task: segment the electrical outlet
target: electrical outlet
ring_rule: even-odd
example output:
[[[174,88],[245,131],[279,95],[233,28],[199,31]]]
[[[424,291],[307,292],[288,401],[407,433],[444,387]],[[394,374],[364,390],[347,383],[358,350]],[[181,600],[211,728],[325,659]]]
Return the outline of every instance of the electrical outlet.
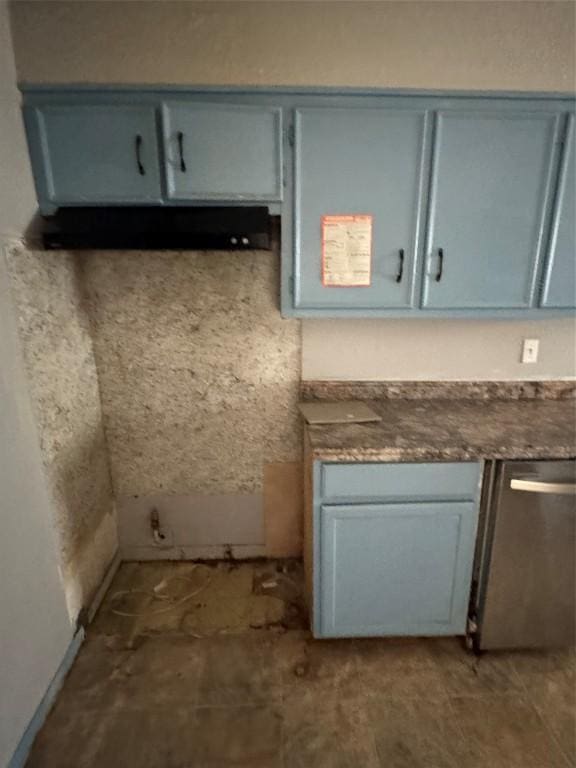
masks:
[[[524,339],[523,344],[522,350],[522,354],[521,363],[535,363],[538,361],[539,343],[539,339]]]

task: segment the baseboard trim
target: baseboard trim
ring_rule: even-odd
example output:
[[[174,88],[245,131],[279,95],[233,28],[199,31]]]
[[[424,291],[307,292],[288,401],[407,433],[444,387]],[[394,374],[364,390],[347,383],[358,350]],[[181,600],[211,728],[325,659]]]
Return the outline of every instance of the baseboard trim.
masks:
[[[50,711],[61,688],[65,678],[73,663],[85,637],[84,629],[79,629],[72,639],[54,677],[50,683],[22,737],[9,763],[7,768],[23,768],[25,764],[35,738],[42,727]]]

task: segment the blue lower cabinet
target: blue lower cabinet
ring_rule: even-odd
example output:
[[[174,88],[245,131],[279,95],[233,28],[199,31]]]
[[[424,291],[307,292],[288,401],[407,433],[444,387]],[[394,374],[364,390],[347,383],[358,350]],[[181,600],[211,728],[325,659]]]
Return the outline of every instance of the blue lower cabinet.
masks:
[[[318,463],[314,475],[314,572],[313,629],[315,637],[414,636],[465,635],[476,536],[481,469],[479,463],[329,464]],[[357,497],[329,502],[330,485],[325,480],[344,467],[350,476],[355,471],[366,480],[364,489],[353,483]],[[404,482],[406,473],[412,477],[412,484]]]
[[[465,633],[476,527],[476,505],[472,502],[430,502],[348,506],[322,506],[320,523],[321,531],[319,625],[319,635],[325,637],[343,637],[389,635],[456,635]]]

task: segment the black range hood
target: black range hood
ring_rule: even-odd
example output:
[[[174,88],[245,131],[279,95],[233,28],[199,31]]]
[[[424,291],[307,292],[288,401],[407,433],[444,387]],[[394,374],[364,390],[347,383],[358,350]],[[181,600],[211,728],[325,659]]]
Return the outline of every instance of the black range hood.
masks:
[[[42,240],[45,249],[168,250],[235,250],[270,249],[270,217],[267,208],[262,206],[240,207],[188,207],[61,207],[54,216],[44,218]]]

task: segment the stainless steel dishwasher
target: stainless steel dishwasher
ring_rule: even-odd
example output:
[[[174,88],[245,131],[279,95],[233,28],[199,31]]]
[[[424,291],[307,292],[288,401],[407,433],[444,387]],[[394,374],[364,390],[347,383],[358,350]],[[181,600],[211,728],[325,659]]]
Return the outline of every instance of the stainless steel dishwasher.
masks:
[[[576,611],[576,460],[559,461],[512,461],[488,463],[483,494],[480,536],[477,545],[475,574],[469,625],[471,645],[476,650],[524,648],[551,648],[574,644],[575,639]]]

